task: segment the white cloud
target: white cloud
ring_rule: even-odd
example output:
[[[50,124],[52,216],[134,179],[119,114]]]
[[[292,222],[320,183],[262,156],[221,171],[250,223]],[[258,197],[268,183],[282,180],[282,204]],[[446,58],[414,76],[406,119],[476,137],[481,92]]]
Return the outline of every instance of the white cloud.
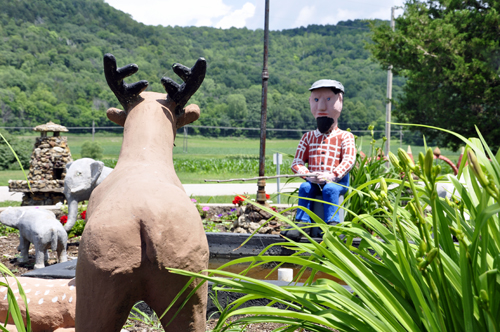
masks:
[[[303,7],[300,11],[299,14],[294,23],[294,26],[300,27],[301,26],[306,26],[312,21],[316,18],[315,12],[317,7],[313,6],[305,6],[307,7]]]
[[[135,20],[150,25],[208,26],[225,28],[246,26],[251,29],[262,29],[264,25],[264,0],[124,0],[105,0],[110,5],[132,15]],[[336,24],[341,20],[368,19],[378,18],[386,20],[390,19],[390,6],[401,6],[404,0],[351,0],[347,2],[343,2],[328,0],[276,0],[270,0],[270,30],[288,29],[313,24]],[[400,9],[396,14],[401,14]]]
[[[231,7],[227,5],[221,0],[184,0],[180,1],[176,0],[141,0],[140,2],[127,0],[107,0],[105,1],[114,7],[131,14],[134,19],[140,22],[145,22],[146,24],[155,25],[173,26],[206,25],[212,26],[214,20],[231,12]]]
[[[250,2],[246,2],[241,9],[235,10],[231,12],[222,18],[219,22],[215,24],[215,27],[226,29],[232,27],[241,28],[246,26],[246,20],[253,17],[255,13],[256,6]]]

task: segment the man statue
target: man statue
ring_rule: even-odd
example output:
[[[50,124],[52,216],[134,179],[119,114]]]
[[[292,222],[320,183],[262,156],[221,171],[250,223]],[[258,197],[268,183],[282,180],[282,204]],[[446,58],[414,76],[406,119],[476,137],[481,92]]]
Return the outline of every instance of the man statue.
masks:
[[[291,168],[294,173],[301,174],[314,173],[316,177],[305,177],[306,182],[302,183],[299,189],[299,206],[311,209],[313,201],[302,198],[314,198],[321,193],[324,201],[339,205],[339,196],[345,194],[349,185],[349,172],[355,163],[356,155],[355,141],[353,134],[338,128],[338,119],[342,111],[344,92],[344,87],[339,81],[323,79],[315,82],[310,88],[311,94],[309,99],[311,111],[317,122],[317,129],[304,134],[299,143]],[[325,222],[329,224],[337,224],[339,220],[338,206],[323,204]],[[311,219],[305,211],[298,209],[296,216],[296,223],[310,223]],[[282,231],[281,234],[293,240],[299,240],[302,234],[294,229]],[[311,227],[302,229],[311,235]]]

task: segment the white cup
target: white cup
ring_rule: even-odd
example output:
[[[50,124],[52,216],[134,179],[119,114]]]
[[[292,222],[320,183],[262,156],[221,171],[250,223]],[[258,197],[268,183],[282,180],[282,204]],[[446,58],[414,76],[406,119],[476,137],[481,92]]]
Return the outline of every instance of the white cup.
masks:
[[[293,269],[289,268],[279,268],[278,271],[278,281],[282,281],[289,282],[293,281]]]

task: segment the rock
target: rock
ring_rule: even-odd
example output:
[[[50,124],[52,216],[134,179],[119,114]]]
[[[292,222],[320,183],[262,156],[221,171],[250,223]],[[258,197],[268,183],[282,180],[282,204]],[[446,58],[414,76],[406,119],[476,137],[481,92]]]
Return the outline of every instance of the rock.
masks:
[[[248,204],[245,211],[245,214],[250,214],[252,210],[260,214],[262,218],[267,219],[271,218],[272,216],[271,214],[263,210],[257,206],[252,204]],[[261,219],[260,217],[259,219]]]
[[[271,232],[273,228],[269,227],[262,227],[259,231],[260,234],[266,234]]]
[[[233,228],[237,228],[241,226],[241,225],[245,223],[245,216],[241,216],[239,217],[235,220],[233,222]]]
[[[248,227],[251,232],[255,231],[256,229],[260,227],[260,225],[259,224],[254,222],[250,222],[249,225],[249,227]]]
[[[250,213],[246,215],[247,220],[253,222],[257,222],[262,219],[262,218],[261,214],[255,211],[251,211]]]
[[[239,227],[235,229],[234,232],[235,233],[240,233],[244,234],[248,233],[246,230],[240,227]]]

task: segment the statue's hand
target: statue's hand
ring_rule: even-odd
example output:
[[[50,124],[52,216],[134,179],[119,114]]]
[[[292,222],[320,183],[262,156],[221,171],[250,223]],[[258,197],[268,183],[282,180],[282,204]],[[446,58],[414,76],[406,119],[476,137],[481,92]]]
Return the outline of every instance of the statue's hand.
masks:
[[[315,177],[311,176],[306,178],[306,180],[312,183],[317,184],[324,184],[325,182],[326,181],[322,180],[319,178],[322,174],[322,172],[313,172],[315,173],[311,173],[316,176]]]
[[[319,184],[319,183],[316,173],[310,173],[316,175],[316,177],[311,176],[305,177],[303,178],[307,181],[314,184]]]
[[[320,184],[336,182],[338,181],[337,177],[334,174],[325,172],[318,172],[317,178]]]

